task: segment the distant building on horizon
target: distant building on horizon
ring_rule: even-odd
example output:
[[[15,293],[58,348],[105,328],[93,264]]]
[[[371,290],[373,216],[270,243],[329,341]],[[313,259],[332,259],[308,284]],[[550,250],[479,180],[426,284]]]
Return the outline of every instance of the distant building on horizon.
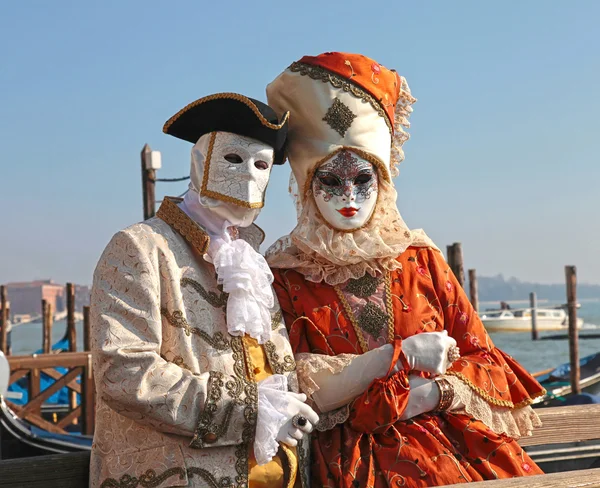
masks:
[[[52,307],[53,314],[66,311],[66,286],[55,283],[52,279],[47,280],[39,280],[28,282],[15,282],[6,284],[7,294],[7,299],[10,303],[10,312],[11,316],[18,315],[41,315],[41,302],[44,298]],[[84,305],[89,305],[90,288],[87,286],[75,285],[75,311],[81,311]]]

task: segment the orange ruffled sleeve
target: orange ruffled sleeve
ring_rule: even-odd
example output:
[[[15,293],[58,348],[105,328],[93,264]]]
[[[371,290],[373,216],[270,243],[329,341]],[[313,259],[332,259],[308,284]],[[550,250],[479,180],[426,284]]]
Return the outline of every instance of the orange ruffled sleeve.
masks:
[[[375,379],[364,393],[353,401],[351,408],[349,419],[350,426],[356,431],[368,433],[380,433],[385,431],[389,426],[394,424],[399,420],[407,405],[409,396],[408,368],[401,350],[401,341],[396,341],[394,345],[394,352],[390,367],[390,372],[399,360],[405,368],[390,376],[389,371],[386,377]]]
[[[461,359],[455,362],[447,373],[459,378],[491,405],[513,409],[529,405],[533,399],[545,393],[544,389],[523,367],[507,354],[495,347],[484,326],[450,268],[438,250],[427,250],[427,265],[444,318],[444,327],[457,342],[461,355]]]

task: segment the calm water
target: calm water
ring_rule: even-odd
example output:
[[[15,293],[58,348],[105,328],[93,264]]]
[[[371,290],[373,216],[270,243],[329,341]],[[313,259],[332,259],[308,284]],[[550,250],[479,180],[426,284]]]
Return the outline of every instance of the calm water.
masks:
[[[531,372],[543,370],[569,361],[568,340],[546,340],[532,341],[529,331],[521,333],[495,333],[490,335],[496,346],[512,356]],[[600,300],[596,301],[581,301],[581,307],[578,311],[578,316],[584,319],[587,328],[580,333],[580,357],[595,353],[600,351],[600,339],[584,339],[586,333],[595,333],[600,335]],[[42,331],[41,324],[27,324],[13,328],[12,341],[13,354],[30,354],[42,347]],[[66,321],[59,321],[54,324],[52,343],[62,339],[66,329]],[[78,350],[82,350],[83,339],[82,322],[77,322],[77,334]],[[482,309],[496,307],[497,303],[482,303]],[[540,333],[541,337],[559,334],[559,332]],[[552,305],[545,302],[538,305],[542,307]],[[514,309],[527,304],[515,304]],[[593,327],[599,327],[596,331]]]

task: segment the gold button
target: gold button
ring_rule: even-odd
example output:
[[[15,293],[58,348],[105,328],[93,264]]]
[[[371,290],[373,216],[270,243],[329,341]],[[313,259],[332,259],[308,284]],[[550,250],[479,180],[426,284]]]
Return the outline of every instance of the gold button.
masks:
[[[259,367],[255,367],[253,371],[254,371],[254,374],[259,374],[261,372],[261,368]]]
[[[203,441],[206,443],[211,444],[217,441],[217,435],[214,433],[208,433],[203,436]]]

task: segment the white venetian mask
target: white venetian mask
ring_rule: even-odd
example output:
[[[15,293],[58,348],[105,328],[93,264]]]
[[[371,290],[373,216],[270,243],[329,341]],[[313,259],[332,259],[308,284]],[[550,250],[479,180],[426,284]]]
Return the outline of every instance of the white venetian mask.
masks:
[[[203,168],[192,168],[193,185],[198,189],[201,196],[232,203],[245,208],[262,208],[264,204],[264,195],[269,180],[274,157],[273,147],[251,138],[227,132],[213,132],[202,137],[196,146],[200,152],[208,141],[208,146],[205,153],[201,154],[203,162]],[[194,149],[192,154],[192,166],[194,166]],[[209,140],[203,141],[207,136]]]
[[[264,204],[264,194],[268,183],[273,162],[273,147],[251,138],[227,132],[213,132],[202,136],[192,149],[191,168],[190,174],[191,178],[190,188],[197,196],[198,202],[190,195],[188,199],[188,206],[199,205],[210,209],[214,214],[236,226],[246,227],[254,221]]]
[[[375,208],[378,192],[378,174],[372,163],[363,159],[349,151],[344,150],[331,157],[315,171],[312,181],[312,190],[318,210],[326,221],[335,229],[349,231],[357,229],[365,225],[369,220]]]

